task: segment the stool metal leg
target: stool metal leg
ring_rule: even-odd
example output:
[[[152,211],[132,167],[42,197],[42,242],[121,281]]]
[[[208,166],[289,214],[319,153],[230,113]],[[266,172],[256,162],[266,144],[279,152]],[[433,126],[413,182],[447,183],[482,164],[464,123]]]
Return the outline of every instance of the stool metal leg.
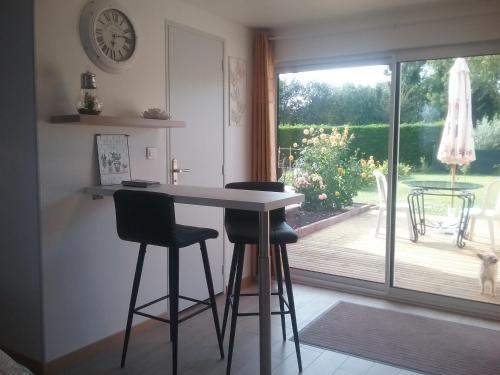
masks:
[[[216,302],[215,297],[212,277],[211,273],[209,260],[205,241],[200,242],[200,247],[204,268],[207,285],[214,322],[218,341],[221,358],[222,360],[224,357],[223,341],[222,339],[219,321]]]
[[[231,322],[228,353],[227,368],[226,375],[230,375],[234,345],[237,317],[238,317],[239,301],[240,297],[243,268],[245,248],[243,245],[238,252],[238,256],[236,276],[234,292],[234,296],[232,310]]]
[[[172,374],[177,375],[178,346],[178,317],[179,303],[178,304],[179,297],[179,249],[175,248],[169,248],[169,291],[170,299],[169,297],[170,320],[170,334],[172,345]]]
[[[125,364],[126,357],[130,335],[134,312],[135,307],[141,278],[143,265],[146,252],[147,244],[140,244],[140,247],[136,267],[130,301],[127,321],[124,341],[122,353],[121,364],[121,368],[123,368]]]
[[[224,339],[227,322],[230,304],[232,293],[233,293],[236,268],[238,261],[238,256],[241,246],[246,246],[243,244],[239,244],[235,243],[233,253],[231,264],[229,279],[226,296],[223,319],[222,330],[222,337]]]
[[[283,265],[289,307],[292,324],[293,333],[299,370],[301,373],[302,369],[302,365],[298,332],[296,316],[294,300],[291,279],[288,258],[287,254],[286,245],[282,243],[281,247],[281,253],[283,261]]]
[[[287,341],[286,340],[285,313],[284,315],[285,308],[283,299],[284,297],[283,292],[282,269],[281,262],[280,249],[278,245],[274,245],[275,262],[276,274],[276,278],[278,286],[279,301],[281,314],[280,315],[281,320],[282,330],[283,341]]]

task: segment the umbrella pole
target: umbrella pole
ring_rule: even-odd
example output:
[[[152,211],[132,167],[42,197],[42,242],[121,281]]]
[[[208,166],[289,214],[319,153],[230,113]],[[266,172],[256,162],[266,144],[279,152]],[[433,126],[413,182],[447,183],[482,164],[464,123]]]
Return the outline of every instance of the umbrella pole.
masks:
[[[451,186],[452,190],[451,201],[451,205],[452,211],[453,213],[454,203],[454,189],[455,185],[456,175],[457,164],[452,164],[451,169]]]

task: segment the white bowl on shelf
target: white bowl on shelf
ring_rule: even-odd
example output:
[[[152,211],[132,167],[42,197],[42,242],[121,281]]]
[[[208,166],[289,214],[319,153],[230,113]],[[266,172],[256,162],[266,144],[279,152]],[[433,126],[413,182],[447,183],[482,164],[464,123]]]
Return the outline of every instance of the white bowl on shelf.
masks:
[[[149,119],[153,119],[168,120],[170,119],[170,115],[166,111],[159,108],[149,108],[149,109],[143,112],[143,117]]]

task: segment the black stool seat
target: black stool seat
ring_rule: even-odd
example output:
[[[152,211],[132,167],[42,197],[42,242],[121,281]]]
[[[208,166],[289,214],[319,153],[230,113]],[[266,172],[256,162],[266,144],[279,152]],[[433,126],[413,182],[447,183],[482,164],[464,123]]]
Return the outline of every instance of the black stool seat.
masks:
[[[189,246],[200,242],[209,239],[214,239],[218,237],[218,231],[208,228],[188,226],[184,225],[176,224],[173,229],[171,235],[171,242],[169,247],[181,248]]]
[[[259,314],[254,312],[246,313],[239,313],[239,304],[240,296],[254,296],[259,294],[253,293],[241,293],[241,285],[245,248],[247,244],[254,245],[259,243],[259,218],[258,213],[244,210],[225,209],[225,227],[229,240],[234,243],[234,247],[223,319],[222,336],[224,336],[230,307],[232,307],[231,325],[230,332],[228,358],[226,374],[230,374],[235,337],[237,316],[254,316]],[[271,312],[272,315],[280,315],[281,320],[283,340],[286,340],[285,315],[290,314],[299,371],[302,371],[302,365],[295,308],[286,245],[297,242],[298,237],[294,230],[286,223],[285,208],[280,208],[270,212],[270,242],[273,246],[275,260],[278,291],[271,294],[279,298],[280,311]],[[238,182],[227,184],[225,188],[277,192],[284,192],[284,184],[277,182]],[[282,272],[283,270],[285,279],[287,300],[284,296]]]
[[[166,194],[155,192],[145,191],[117,190],[114,195],[117,223],[117,230],[119,237],[123,240],[171,248],[180,248],[192,245],[201,241],[218,237],[218,232],[213,229],[176,224],[173,198]]]
[[[143,316],[170,324],[170,337],[172,344],[172,374],[177,375],[178,341],[178,324],[208,309],[212,310],[213,317],[221,358],[224,357],[222,337],[219,323],[209,259],[205,240],[218,237],[218,232],[213,229],[176,224],[173,196],[161,193],[145,191],[119,190],[113,194],[115,204],[118,236],[123,240],[139,243],[140,247],[132,289],[122,354],[121,367],[125,365],[126,356],[134,314]],[[136,306],[137,299],[147,245],[154,245],[168,248],[169,286],[169,294],[137,307]],[[196,243],[200,245],[201,256],[204,268],[209,298],[203,301],[188,297],[179,294],[179,250]],[[169,303],[169,319],[151,315],[141,310],[166,299]],[[204,305],[204,307],[180,319],[179,314],[179,298]]]
[[[235,221],[233,222],[226,222],[225,226],[229,240],[233,243],[258,244],[259,242],[259,227],[254,225],[250,222],[246,221]],[[271,221],[270,228],[270,244],[279,244],[284,243],[288,244],[297,242],[298,237],[292,227],[285,222],[275,222]]]

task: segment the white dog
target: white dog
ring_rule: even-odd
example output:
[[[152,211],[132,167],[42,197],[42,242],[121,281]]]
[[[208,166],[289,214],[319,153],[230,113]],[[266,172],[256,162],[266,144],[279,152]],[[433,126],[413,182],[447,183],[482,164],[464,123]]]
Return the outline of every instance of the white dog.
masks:
[[[485,294],[485,284],[490,281],[491,289],[491,295],[496,297],[495,288],[497,273],[497,265],[498,259],[495,254],[491,253],[487,254],[482,254],[480,253],[476,255],[481,259],[480,277],[481,287],[481,294]]]

